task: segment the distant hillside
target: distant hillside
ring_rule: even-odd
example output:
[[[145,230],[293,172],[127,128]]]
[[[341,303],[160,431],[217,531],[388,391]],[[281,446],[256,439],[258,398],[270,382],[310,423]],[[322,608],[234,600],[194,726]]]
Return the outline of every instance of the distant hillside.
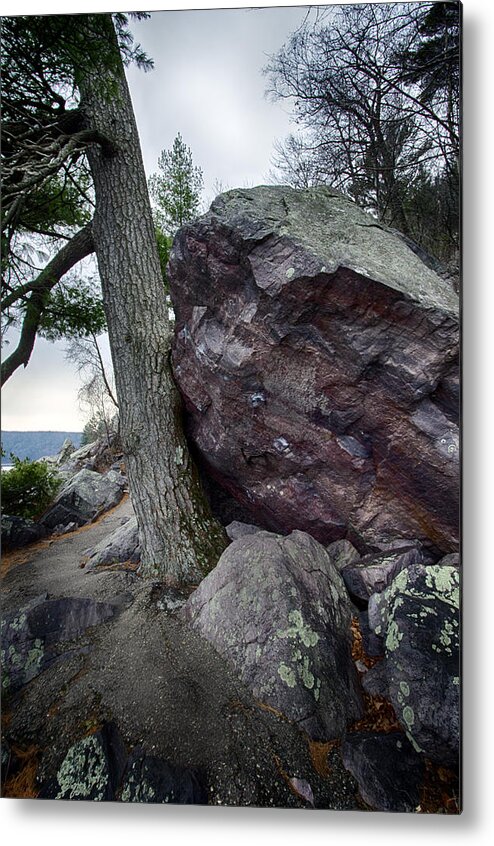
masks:
[[[3,431],[1,435],[2,448],[5,454],[2,458],[2,465],[11,463],[10,453],[12,453],[19,458],[27,458],[34,460],[46,456],[57,455],[66,438],[70,438],[77,448],[80,444],[82,436],[82,432],[69,432],[35,431],[31,432]]]

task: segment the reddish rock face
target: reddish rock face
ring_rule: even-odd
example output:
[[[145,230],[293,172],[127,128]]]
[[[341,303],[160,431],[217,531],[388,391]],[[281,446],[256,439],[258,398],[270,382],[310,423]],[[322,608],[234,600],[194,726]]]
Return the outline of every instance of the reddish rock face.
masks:
[[[180,230],[175,240],[168,271],[177,324],[172,358],[175,376],[186,404],[188,432],[211,476],[246,508],[254,523],[276,531],[305,530],[324,544],[346,536],[362,551],[384,548],[398,539],[419,539],[436,554],[458,549],[458,323],[456,294],[396,236],[341,196],[325,188],[302,191],[281,187],[263,187],[220,195],[204,218]]]

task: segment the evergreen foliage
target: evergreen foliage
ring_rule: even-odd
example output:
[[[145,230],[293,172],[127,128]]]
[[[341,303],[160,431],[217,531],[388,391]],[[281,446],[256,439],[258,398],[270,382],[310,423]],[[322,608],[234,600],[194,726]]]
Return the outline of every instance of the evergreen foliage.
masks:
[[[203,186],[203,178],[201,169],[193,164],[191,151],[184,142],[179,132],[175,139],[171,150],[163,150],[158,161],[159,171],[151,176],[149,180],[149,188],[151,196],[155,204],[155,222],[164,235],[173,236],[179,227],[196,217],[199,211],[200,203],[200,196]]]
[[[29,519],[33,519],[42,514],[53,500],[62,482],[59,476],[45,462],[26,459],[21,460],[12,454],[13,467],[8,472],[2,471],[2,509],[5,514]]]
[[[112,71],[117,68],[113,40],[104,37],[104,16],[81,16],[71,15],[2,17],[2,193],[1,248],[2,280],[1,298],[3,330],[15,325],[21,329],[18,345],[2,364],[2,385],[19,366],[28,364],[37,334],[51,339],[98,334],[104,329],[105,321],[99,287],[74,268],[94,251],[91,220],[94,207],[94,193],[86,156],[88,145],[98,143],[109,153],[113,148],[112,139],[100,137],[87,123],[79,104],[78,84],[96,63]],[[125,62],[135,62],[146,69],[153,65],[139,46],[134,44],[126,15],[116,14],[113,19],[119,47]],[[111,97],[111,74],[101,75]]]

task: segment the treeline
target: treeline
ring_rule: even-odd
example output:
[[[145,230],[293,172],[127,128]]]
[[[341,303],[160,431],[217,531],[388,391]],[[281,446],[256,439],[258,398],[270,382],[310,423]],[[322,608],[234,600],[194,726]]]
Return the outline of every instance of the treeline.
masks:
[[[321,10],[315,24],[309,18],[265,68],[271,97],[290,101],[299,131],[278,144],[274,162],[276,179],[298,187],[327,184],[341,191],[373,214],[381,221],[403,232],[434,256],[444,261],[456,260],[459,246],[460,3],[411,3],[344,5]]]

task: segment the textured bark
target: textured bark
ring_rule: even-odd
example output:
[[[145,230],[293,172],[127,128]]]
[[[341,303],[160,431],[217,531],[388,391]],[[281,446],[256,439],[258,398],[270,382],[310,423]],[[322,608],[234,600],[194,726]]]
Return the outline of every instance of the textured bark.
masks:
[[[138,522],[141,550],[141,572],[145,575],[162,577],[171,581],[196,582],[216,562],[225,543],[221,529],[212,518],[201,491],[182,430],[180,399],[172,377],[169,361],[170,330],[144,170],[135,120],[111,19],[108,15],[106,38],[115,44],[115,71],[100,66],[81,86],[81,104],[88,126],[112,138],[116,151],[110,155],[96,145],[88,153],[95,187],[96,201],[94,237],[108,326],[120,414],[120,426],[123,448],[126,455],[131,496]]]

